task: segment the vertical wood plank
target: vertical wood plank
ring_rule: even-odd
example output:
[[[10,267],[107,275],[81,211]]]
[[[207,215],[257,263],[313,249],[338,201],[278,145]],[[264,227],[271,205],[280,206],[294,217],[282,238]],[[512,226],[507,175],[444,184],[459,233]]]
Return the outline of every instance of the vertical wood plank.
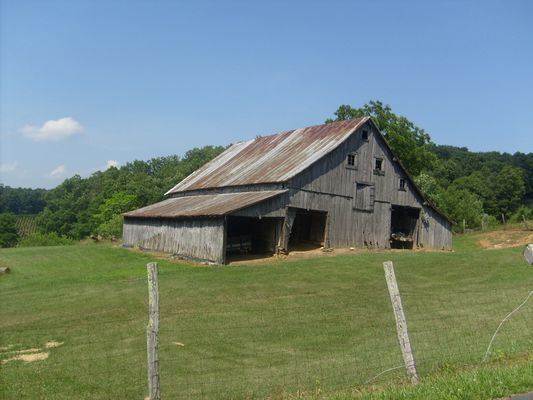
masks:
[[[147,327],[147,351],[148,373],[148,378],[149,400],[160,400],[159,369],[159,355],[158,351],[159,343],[159,302],[158,279],[158,274],[157,263],[147,263],[148,282],[149,302],[149,321]]]
[[[419,378],[417,374],[415,362],[408,334],[407,324],[404,313],[400,295],[395,275],[392,261],[387,261],[383,263],[385,272],[385,276],[395,317],[397,330],[397,334],[407,373],[413,385],[419,384]]]

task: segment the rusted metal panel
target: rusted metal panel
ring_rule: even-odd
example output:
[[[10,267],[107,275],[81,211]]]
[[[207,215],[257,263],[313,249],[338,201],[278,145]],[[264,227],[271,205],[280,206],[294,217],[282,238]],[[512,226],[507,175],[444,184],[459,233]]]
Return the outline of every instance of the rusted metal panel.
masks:
[[[259,137],[253,140],[237,143],[179,183],[167,193],[196,190],[217,187],[234,186],[264,183],[285,182],[320,159],[343,143],[352,133],[369,120],[367,117],[355,119],[293,130],[274,135]]]
[[[232,212],[237,211],[287,192],[286,190],[279,190],[276,191],[240,192],[232,193],[201,195],[172,198],[124,214],[125,217],[167,218],[188,217],[197,217],[202,216],[213,217],[226,215]]]

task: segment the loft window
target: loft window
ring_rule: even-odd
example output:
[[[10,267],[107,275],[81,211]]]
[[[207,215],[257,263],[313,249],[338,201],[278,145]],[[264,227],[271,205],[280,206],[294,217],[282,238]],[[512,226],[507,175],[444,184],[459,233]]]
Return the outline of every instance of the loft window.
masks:
[[[404,190],[405,192],[406,188],[406,183],[405,179],[401,178],[399,180],[399,190]]]
[[[349,168],[353,169],[357,169],[357,153],[349,153],[347,157],[346,167]]]
[[[367,141],[369,140],[369,134],[368,130],[363,130],[362,133],[362,140]]]
[[[375,157],[374,160],[374,169],[373,167],[374,174],[379,175],[384,175],[384,163],[383,158],[377,157]]]
[[[374,208],[375,188],[373,184],[363,183],[355,183],[355,192],[353,200],[353,208],[357,210],[367,211],[372,212]]]

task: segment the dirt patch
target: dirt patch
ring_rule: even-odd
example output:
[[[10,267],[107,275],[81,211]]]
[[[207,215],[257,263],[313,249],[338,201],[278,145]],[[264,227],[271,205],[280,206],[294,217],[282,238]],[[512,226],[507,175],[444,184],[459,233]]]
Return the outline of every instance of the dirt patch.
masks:
[[[39,352],[42,350],[38,348],[30,348],[28,349],[17,350],[11,351],[11,352],[19,354],[30,353],[34,353]]]
[[[63,342],[59,342],[52,340],[45,343],[45,346],[47,349],[59,347],[59,346],[63,345]]]
[[[2,364],[4,364],[11,361],[22,361],[27,363],[32,362],[44,360],[48,358],[49,354],[48,352],[37,352],[39,353],[24,354],[20,354],[16,356],[3,360],[2,359]]]
[[[45,343],[41,348],[34,348],[20,349],[16,350],[12,348],[15,346],[11,344],[6,346],[1,347],[0,350],[3,354],[0,354],[1,359],[1,365],[11,361],[22,361],[27,363],[32,362],[45,360],[49,357],[50,353],[44,349],[49,349],[56,348],[64,344],[60,342],[54,340],[50,340]],[[9,354],[14,354],[16,355],[6,358],[2,358],[7,356]]]
[[[520,246],[524,246],[530,243],[533,243],[533,231],[515,230],[507,230],[505,231],[501,230],[499,231],[489,232],[480,234],[477,241],[479,246],[485,249],[500,249]]]

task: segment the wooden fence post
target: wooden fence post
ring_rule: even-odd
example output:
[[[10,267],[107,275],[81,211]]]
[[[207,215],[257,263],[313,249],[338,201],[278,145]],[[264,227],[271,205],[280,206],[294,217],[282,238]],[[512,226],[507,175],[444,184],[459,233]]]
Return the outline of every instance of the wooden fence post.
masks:
[[[397,334],[405,366],[411,383],[415,385],[419,383],[419,378],[417,374],[415,362],[410,343],[406,321],[401,301],[401,299],[395,275],[392,261],[385,261],[383,265],[385,272],[385,276],[396,322]]]
[[[522,215],[523,222],[525,226],[526,230],[529,230],[529,225],[528,227],[527,221],[525,215]]]
[[[148,374],[148,378],[149,400],[160,400],[159,369],[159,355],[158,351],[159,339],[159,302],[158,279],[158,274],[157,263],[149,263],[147,265],[149,300],[149,321],[147,327],[147,352]]]

